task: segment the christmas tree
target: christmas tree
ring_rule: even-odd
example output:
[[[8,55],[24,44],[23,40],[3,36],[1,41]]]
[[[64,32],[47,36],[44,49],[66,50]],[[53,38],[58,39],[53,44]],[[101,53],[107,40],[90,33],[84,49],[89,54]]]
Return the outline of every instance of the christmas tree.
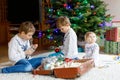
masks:
[[[45,18],[47,19],[46,24],[49,24],[49,29],[46,30],[39,33],[39,37],[42,37],[44,32],[44,36],[50,40],[52,40],[56,42],[57,44],[61,41],[62,41],[63,36],[60,35],[62,34],[58,28],[57,30],[57,27],[55,23],[56,23],[56,19],[60,16],[65,16],[69,17],[70,20],[72,25],[71,26],[76,32],[76,33],[78,36],[78,38],[82,38],[83,39],[84,34],[88,31],[92,31],[96,33],[97,34],[99,34],[104,33],[107,28],[111,27],[110,23],[112,19],[112,16],[110,14],[106,14],[107,9],[106,8],[107,4],[104,3],[106,2],[99,0],[50,0],[51,6],[49,7],[45,7],[46,14]],[[47,1],[49,0],[45,0]]]

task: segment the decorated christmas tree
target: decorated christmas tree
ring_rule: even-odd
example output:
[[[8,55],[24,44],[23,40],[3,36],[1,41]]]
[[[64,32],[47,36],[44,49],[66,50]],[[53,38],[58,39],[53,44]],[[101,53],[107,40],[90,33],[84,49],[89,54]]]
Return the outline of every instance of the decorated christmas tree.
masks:
[[[106,8],[107,4],[104,3],[106,2],[99,0],[50,0],[51,6],[49,7],[45,7],[46,15],[47,16],[45,16],[47,20],[46,19],[46,24],[49,24],[49,29],[46,30],[39,33],[39,37],[43,38],[42,37],[44,33],[44,36],[50,40],[52,40],[57,43],[58,45],[61,40],[62,42],[63,36],[61,36],[62,34],[58,28],[57,29],[56,23],[56,19],[60,16],[65,16],[69,17],[70,20],[72,25],[71,26],[76,32],[76,33],[78,37],[79,38],[83,39],[84,34],[88,31],[92,31],[96,33],[97,34],[104,34],[105,30],[110,27],[111,27],[110,23],[112,19],[112,16],[110,14],[106,14],[107,9]],[[45,0],[47,1],[49,0]]]

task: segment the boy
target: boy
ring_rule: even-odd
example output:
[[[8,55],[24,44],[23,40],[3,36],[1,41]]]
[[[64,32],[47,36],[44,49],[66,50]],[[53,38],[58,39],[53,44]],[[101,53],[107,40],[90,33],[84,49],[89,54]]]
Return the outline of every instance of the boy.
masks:
[[[76,34],[72,28],[70,26],[71,24],[69,18],[65,16],[62,16],[58,18],[56,24],[61,31],[61,32],[65,33],[64,37],[63,46],[60,46],[61,51],[65,58],[65,61],[68,61],[70,59],[74,59],[78,57],[78,53],[77,42],[77,38]],[[54,54],[48,56],[52,56],[53,55],[54,57]]]
[[[14,36],[10,41],[8,46],[9,50],[8,48],[8,54],[10,61],[11,61],[16,64],[12,65],[14,66],[7,67],[0,69],[0,73],[7,73],[22,72],[29,72],[36,68],[41,64],[41,59],[42,61],[43,57],[35,58],[30,59],[32,58],[30,57],[33,52],[35,51],[38,46],[37,44],[31,45],[30,43],[30,39],[32,39],[32,37],[35,31],[34,25],[31,22],[27,21],[25,22],[24,22],[20,25],[19,32],[19,33]]]

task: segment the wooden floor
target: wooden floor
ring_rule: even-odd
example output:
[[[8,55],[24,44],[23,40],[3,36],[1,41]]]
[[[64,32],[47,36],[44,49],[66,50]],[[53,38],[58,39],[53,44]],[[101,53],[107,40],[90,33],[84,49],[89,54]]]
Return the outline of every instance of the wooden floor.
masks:
[[[0,63],[4,62],[9,61],[8,56],[8,46],[6,45],[0,45]],[[43,52],[47,52],[49,50],[41,50],[37,49],[35,53],[32,55],[42,54]]]
[[[3,62],[9,61],[8,60],[8,49],[7,45],[0,45],[0,63]]]

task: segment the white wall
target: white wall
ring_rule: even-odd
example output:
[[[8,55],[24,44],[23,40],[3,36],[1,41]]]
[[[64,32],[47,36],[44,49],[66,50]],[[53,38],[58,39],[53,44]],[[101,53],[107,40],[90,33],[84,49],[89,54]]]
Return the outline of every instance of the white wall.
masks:
[[[106,1],[104,2],[108,4],[107,9],[109,9],[107,12],[107,14],[110,14],[114,16],[113,21],[118,21],[119,20],[120,22],[120,0],[104,0],[102,1]]]

